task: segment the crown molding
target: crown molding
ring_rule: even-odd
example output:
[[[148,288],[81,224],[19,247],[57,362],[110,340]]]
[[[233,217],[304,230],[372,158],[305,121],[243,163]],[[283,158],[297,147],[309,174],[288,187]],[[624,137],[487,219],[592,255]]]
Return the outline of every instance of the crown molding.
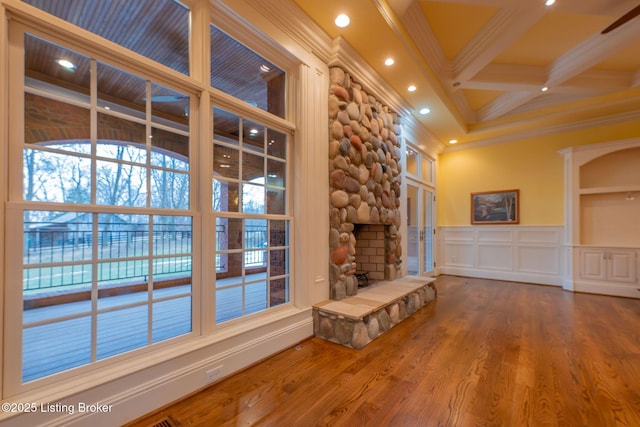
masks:
[[[333,40],[299,7],[292,1],[283,0],[275,2],[270,0],[251,0],[250,4],[253,9],[268,20],[296,42],[312,53],[329,66],[340,66],[351,74],[357,82],[361,84],[372,94],[385,103],[398,114],[410,115],[411,108],[373,69],[343,38],[339,37]]]
[[[333,48],[332,55],[328,62],[329,67],[338,66],[349,72],[355,81],[363,86],[366,91],[400,115],[410,115],[412,109],[408,103],[384,80],[380,77],[370,65],[341,37],[337,37],[333,42]]]
[[[562,149],[557,152],[564,155],[570,153],[581,153],[588,152],[594,155],[599,156],[604,153],[608,153],[612,151],[619,151],[623,149],[636,147],[640,146],[640,138],[637,137],[631,138],[598,143],[596,147],[592,144],[573,146]],[[598,153],[593,153],[595,149]]]
[[[385,80],[381,78],[369,64],[341,37],[332,39],[298,6],[292,0],[282,0],[275,2],[271,0],[250,0],[250,7],[293,41],[328,66],[339,66],[352,75],[353,79],[364,87],[370,93],[400,116],[402,124],[410,127],[414,133],[424,139],[435,150],[442,150],[444,146],[439,146],[437,141],[429,131],[412,116],[412,108]]]
[[[325,63],[329,62],[332,50],[332,40],[300,7],[290,0],[281,0],[277,1],[267,0],[252,0],[249,2],[251,7],[297,44],[307,51],[313,54]]]
[[[334,41],[332,56],[328,62],[328,66],[338,66],[350,73],[354,81],[362,85],[367,92],[374,96],[381,102],[389,107],[400,116],[402,127],[411,132],[412,142],[421,146],[431,153],[439,153],[444,150],[444,146],[425,126],[418,122],[412,113],[412,107],[383,79],[374,70],[343,38],[337,37]]]
[[[412,116],[403,117],[402,123],[403,131],[403,139],[407,142],[420,147],[428,153],[435,157],[446,149],[445,145],[441,142],[426,128]]]
[[[467,99],[463,92],[460,90],[454,90],[449,93],[450,99],[457,109],[460,114],[467,124],[477,123],[478,119],[477,113],[471,108]]]
[[[577,131],[597,127],[615,125],[623,123],[640,121],[640,110],[622,113],[581,120],[548,127],[541,126],[523,131],[512,133],[498,137],[475,141],[454,146],[447,147],[444,152],[450,152],[483,147],[505,143],[509,143],[541,136]]]

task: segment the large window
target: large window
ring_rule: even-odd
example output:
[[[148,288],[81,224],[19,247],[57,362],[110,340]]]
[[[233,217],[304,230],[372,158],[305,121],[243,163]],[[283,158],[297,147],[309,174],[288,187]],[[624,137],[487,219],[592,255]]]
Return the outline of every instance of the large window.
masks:
[[[211,54],[211,86],[231,95],[253,106],[269,112],[279,117],[285,117],[285,72],[273,64],[226,34],[212,24],[210,28]]]
[[[27,382],[185,334],[192,330],[192,217],[190,213],[190,127],[187,113],[190,96],[29,34],[25,34],[24,127],[22,192],[24,204],[22,254],[22,381]]]
[[[213,113],[214,130],[212,199],[216,222],[216,321],[222,322],[289,302],[289,234],[291,218],[287,215],[288,211],[286,199],[287,137],[285,133],[215,107]]]
[[[214,98],[213,118],[213,148],[212,209],[216,227],[215,260],[215,319],[218,324],[288,303],[290,298],[290,234],[292,219],[287,201],[288,133],[272,120],[267,123],[256,119],[251,107],[256,107],[278,117],[285,116],[285,73],[272,63],[217,28],[210,25],[211,51],[211,86],[233,96],[241,102],[234,105],[234,112],[219,106]]]
[[[9,113],[19,132],[11,131],[6,229],[19,250],[7,251],[6,265],[11,265],[5,309],[5,338],[11,351],[5,358],[5,397],[78,373],[182,343],[233,325],[253,323],[263,313],[292,303],[291,261],[294,221],[291,211],[289,177],[293,125],[285,120],[285,71],[212,25],[202,31],[211,38],[211,70],[211,82],[199,82],[188,76],[189,10],[176,1],[43,1],[24,1],[163,64],[151,70],[145,61],[128,63],[121,47],[94,51],[91,43],[73,43],[15,21],[11,24],[11,55],[12,71],[11,92],[25,109]],[[200,131],[213,128],[212,136]]]

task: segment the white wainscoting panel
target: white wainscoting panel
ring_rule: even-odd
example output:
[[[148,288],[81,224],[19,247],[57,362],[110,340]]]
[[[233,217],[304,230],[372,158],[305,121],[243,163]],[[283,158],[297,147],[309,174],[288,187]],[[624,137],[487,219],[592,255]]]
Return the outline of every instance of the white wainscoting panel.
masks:
[[[452,242],[445,247],[445,257],[451,261],[451,265],[459,267],[472,267],[475,265],[474,248],[473,243],[464,244],[456,242]]]
[[[562,252],[560,248],[552,248],[541,246],[522,246],[518,248],[518,262],[519,270],[523,272],[545,274],[554,273],[561,276],[561,270],[562,264],[560,261]]]
[[[483,225],[481,226],[447,226],[438,228],[438,273],[465,276],[561,286],[563,281],[564,227],[556,226]]]
[[[493,270],[510,271],[513,269],[512,254],[512,249],[511,245],[501,244],[493,244],[479,243],[476,248],[477,267],[486,270]]]

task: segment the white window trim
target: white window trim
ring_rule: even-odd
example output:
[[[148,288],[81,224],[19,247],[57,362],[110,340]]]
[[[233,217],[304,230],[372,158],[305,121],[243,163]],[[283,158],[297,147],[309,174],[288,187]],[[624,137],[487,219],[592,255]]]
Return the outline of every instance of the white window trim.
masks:
[[[171,381],[181,381],[187,393],[198,387],[197,382],[184,381],[212,362],[255,347],[257,351],[247,352],[255,355],[228,365],[231,372],[258,360],[269,353],[290,345],[277,337],[302,337],[311,335],[310,305],[328,298],[328,280],[327,273],[328,245],[318,245],[328,236],[328,203],[317,203],[316,194],[328,194],[328,175],[326,164],[317,160],[328,156],[325,101],[328,88],[328,66],[288,36],[276,31],[277,44],[273,44],[274,51],[282,52],[280,45],[286,46],[293,54],[284,54],[290,61],[287,89],[287,115],[294,121],[287,124],[297,132],[291,144],[297,148],[287,159],[296,166],[288,175],[290,194],[296,195],[291,206],[298,220],[291,232],[292,247],[306,258],[304,265],[300,256],[290,262],[296,265],[295,275],[290,276],[290,286],[296,289],[295,304],[285,307],[277,307],[262,317],[257,317],[216,330],[215,334],[201,336],[199,340],[181,340],[140,353],[140,357],[114,359],[96,371],[44,380],[39,385],[16,394],[5,389],[2,398],[9,396],[27,401],[56,401],[94,396],[113,396],[114,401],[135,414],[149,405],[132,404],[138,409],[133,411],[129,396],[143,395],[157,389],[166,389],[161,396],[177,398],[184,393],[164,386]],[[6,35],[8,18],[26,24],[35,35],[37,27],[46,38],[82,53],[86,51],[82,46],[92,46],[92,56],[135,74],[146,74],[156,82],[202,94],[214,92],[209,86],[209,79],[196,73],[189,77],[162,67],[154,62],[16,0],[0,0],[0,27]],[[212,122],[199,119],[197,110],[208,113],[211,107],[210,96],[192,97],[194,126],[191,130],[194,139],[207,140],[212,133]],[[194,181],[192,191],[197,202],[192,204],[194,223],[202,222],[201,232],[211,241],[216,228],[208,226],[201,213],[202,206],[212,206],[206,200],[207,188]],[[208,28],[211,1],[205,0],[185,0],[194,13],[192,22],[201,22],[193,28]],[[212,252],[199,243],[194,232],[194,255],[201,247],[201,257],[193,256],[194,281],[207,282],[206,276],[198,277],[199,273],[210,271],[202,266]],[[193,176],[209,175],[211,169],[208,156],[203,156],[211,144],[199,144],[198,153],[202,160],[191,165]],[[245,12],[249,4],[243,3],[237,9],[250,18],[242,20],[241,28],[258,26],[272,30],[269,23],[257,15]],[[212,321],[202,314],[211,295],[201,295],[201,305],[194,304],[194,317],[200,319],[201,330]],[[0,89],[0,100],[4,108],[0,123],[7,125],[9,108],[7,88],[4,84]],[[194,49],[208,52],[207,37],[195,37]],[[2,201],[8,200],[7,175],[0,177]],[[107,384],[128,384],[138,384],[127,389],[114,389]],[[237,14],[226,8],[221,15],[216,9],[216,19],[226,19],[225,14]],[[0,43],[0,53],[6,58],[8,54],[7,43]],[[4,134],[0,138],[3,148],[7,148],[10,135]],[[260,122],[269,123],[260,111],[253,111]],[[12,414],[2,414],[0,420],[14,418]],[[0,252],[4,251],[4,243],[12,240],[6,234]],[[7,81],[7,71],[3,68],[0,74]],[[264,40],[262,34],[253,34],[256,40]],[[218,104],[226,95],[216,94]],[[241,39],[249,48],[254,46]],[[201,56],[191,55],[202,61]],[[6,163],[6,155],[0,161]]]

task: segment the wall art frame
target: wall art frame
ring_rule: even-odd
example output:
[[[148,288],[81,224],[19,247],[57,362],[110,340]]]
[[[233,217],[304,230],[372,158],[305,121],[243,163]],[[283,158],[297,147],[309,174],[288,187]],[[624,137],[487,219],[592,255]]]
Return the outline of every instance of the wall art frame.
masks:
[[[519,204],[520,200],[519,188],[518,189],[506,190],[471,193],[471,224],[519,224],[520,220]]]

